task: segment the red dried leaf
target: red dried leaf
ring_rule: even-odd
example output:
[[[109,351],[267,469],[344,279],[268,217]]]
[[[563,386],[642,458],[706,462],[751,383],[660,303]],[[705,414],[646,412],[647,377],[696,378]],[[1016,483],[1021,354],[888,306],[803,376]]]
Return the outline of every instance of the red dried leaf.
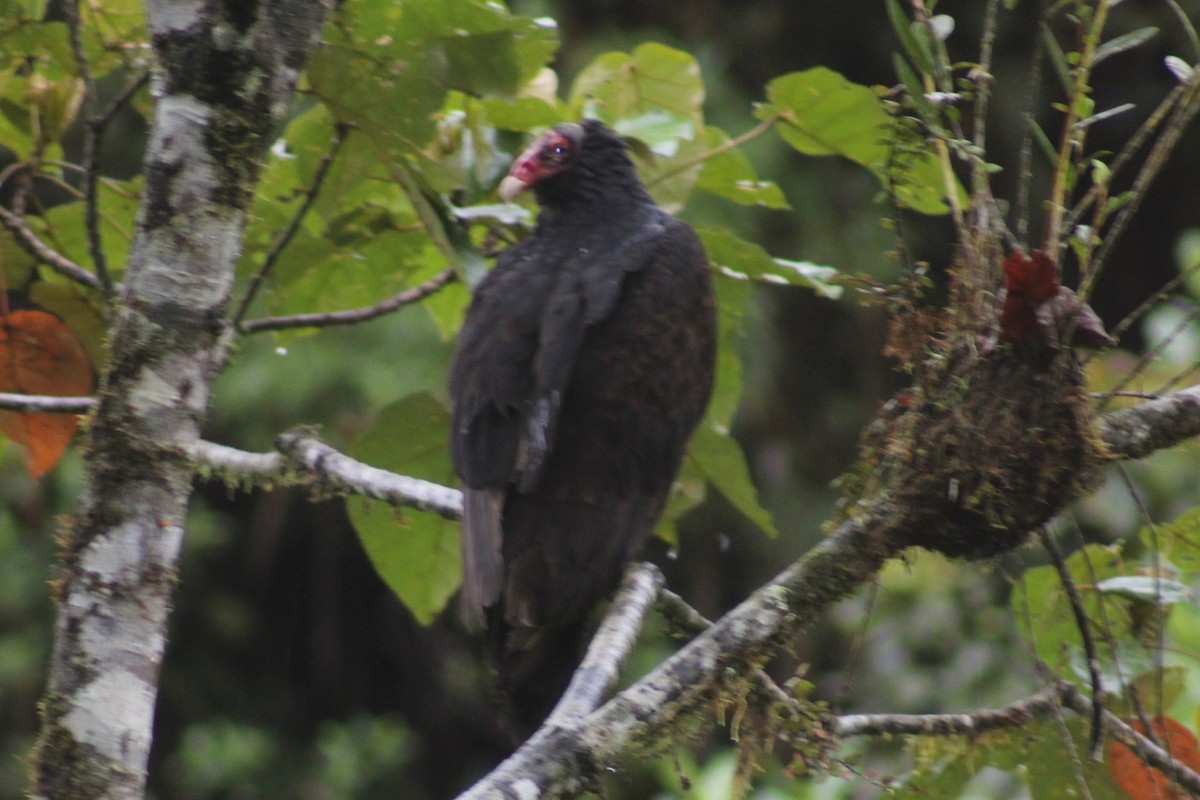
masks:
[[[1161,772],[1146,765],[1130,748],[1114,740],[1110,740],[1107,747],[1109,769],[1115,781],[1131,800],[1186,800],[1188,793],[1176,786]],[[1154,737],[1174,758],[1194,770],[1200,770],[1200,751],[1195,734],[1180,723],[1169,717],[1160,717],[1153,721]],[[1140,733],[1145,733],[1145,728],[1139,720],[1132,720],[1128,723]]]
[[[91,365],[76,337],[60,319],[44,311],[21,310],[0,318],[0,391],[35,395],[78,396],[90,393],[94,380]],[[0,412],[0,432],[25,449],[27,470],[33,478],[39,479],[57,463],[77,429],[79,419],[71,414]]]
[[[1074,343],[1097,348],[1113,344],[1098,316],[1069,289],[1059,284],[1057,270],[1049,255],[1042,251],[1034,251],[1030,256],[1018,251],[1008,256],[1003,265],[1005,276],[1005,299],[1000,318],[1000,340],[1008,342],[1019,342],[1054,351],[1060,348],[1064,336],[1070,331]]]
[[[1030,340],[1039,339],[1039,324],[1036,313],[1039,306],[1056,295],[1059,287],[1056,266],[1044,251],[1034,251],[1031,256],[1018,251],[1009,255],[1004,264],[1006,294],[1000,320],[1000,336],[1003,341]]]

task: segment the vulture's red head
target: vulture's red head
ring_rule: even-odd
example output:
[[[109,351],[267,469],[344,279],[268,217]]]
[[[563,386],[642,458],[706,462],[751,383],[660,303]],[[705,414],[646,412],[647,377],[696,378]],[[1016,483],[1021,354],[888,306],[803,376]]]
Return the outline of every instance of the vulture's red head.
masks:
[[[547,131],[530,145],[514,162],[508,174],[499,185],[498,195],[507,202],[511,202],[519,193],[570,167],[581,149],[585,133],[582,125],[571,123],[563,123]]]
[[[562,123],[548,130],[532,143],[515,161],[497,190],[500,198],[509,202],[526,189],[533,189],[542,207],[562,207],[607,197],[611,202],[621,196],[642,199],[646,197],[644,189],[628,156],[625,144],[617,134],[600,121],[589,118],[581,123]]]

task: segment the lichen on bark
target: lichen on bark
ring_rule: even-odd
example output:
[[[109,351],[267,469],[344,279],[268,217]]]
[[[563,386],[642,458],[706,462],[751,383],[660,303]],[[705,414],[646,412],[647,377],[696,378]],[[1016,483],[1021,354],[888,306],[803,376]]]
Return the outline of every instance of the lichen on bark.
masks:
[[[38,798],[140,798],[144,793],[153,711],[192,475],[191,454],[208,401],[209,386],[224,358],[225,315],[246,214],[265,152],[286,114],[303,55],[313,46],[329,4],[289,0],[236,7],[236,14],[218,3],[147,2],[147,18],[160,69],[154,92],[156,102],[144,168],[146,184],[122,294],[113,308],[110,353],[86,447],[86,482],[75,524],[66,540],[49,682],[41,707],[42,725],[31,767],[31,795]]]

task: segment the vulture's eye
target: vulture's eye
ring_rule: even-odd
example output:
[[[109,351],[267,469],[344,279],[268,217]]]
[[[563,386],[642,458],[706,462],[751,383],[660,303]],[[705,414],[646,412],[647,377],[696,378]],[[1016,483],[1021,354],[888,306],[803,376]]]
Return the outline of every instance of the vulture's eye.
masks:
[[[572,144],[568,138],[558,133],[549,134],[539,154],[539,161],[545,166],[559,166],[566,162],[572,154]]]

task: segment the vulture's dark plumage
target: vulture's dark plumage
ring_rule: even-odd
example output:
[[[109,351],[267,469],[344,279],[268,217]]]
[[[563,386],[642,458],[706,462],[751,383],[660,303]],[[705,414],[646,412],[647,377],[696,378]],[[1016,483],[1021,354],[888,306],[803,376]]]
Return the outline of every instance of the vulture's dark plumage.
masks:
[[[626,564],[638,554],[661,513],[691,433],[702,417],[713,383],[716,329],[714,298],[706,256],[694,231],[656,205],[640,180],[620,138],[602,124],[591,120],[552,128],[520,156],[499,189],[506,200],[531,187],[542,209],[533,236],[503,252],[493,270],[479,285],[468,312],[451,376],[453,461],[465,488],[462,607],[469,623],[488,627],[501,688],[509,700],[516,733],[523,736],[535,729],[565,689],[585,647],[592,612],[616,587]]]

